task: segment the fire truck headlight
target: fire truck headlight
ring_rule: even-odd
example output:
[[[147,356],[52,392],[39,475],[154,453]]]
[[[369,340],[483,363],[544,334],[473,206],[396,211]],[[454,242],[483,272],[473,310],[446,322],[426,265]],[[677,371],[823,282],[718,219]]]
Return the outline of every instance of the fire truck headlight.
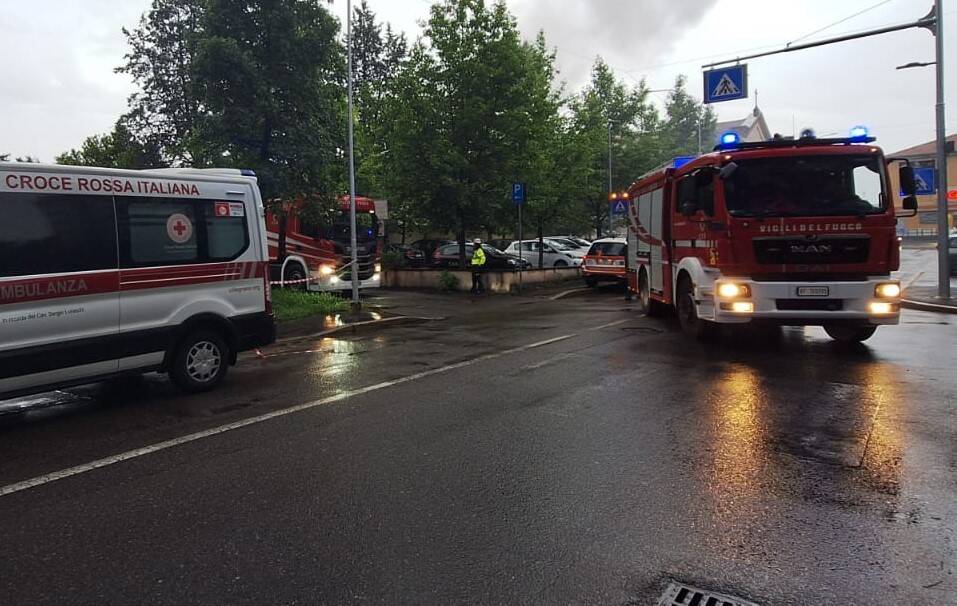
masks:
[[[732,299],[737,298],[746,298],[751,296],[749,286],[728,282],[719,284],[718,289],[718,296],[722,298]]]
[[[332,276],[329,281],[330,284],[335,284],[339,283],[340,279],[339,280],[338,276]]]
[[[381,263],[376,263],[374,266],[374,273],[379,273],[383,270],[382,269]]]
[[[319,266],[319,271],[322,276],[329,276],[335,273],[335,270],[333,266],[324,264]]]
[[[870,302],[869,309],[872,314],[881,315],[896,313],[899,308],[898,305],[886,302]]]
[[[875,289],[875,295],[880,298],[898,298],[901,294],[901,289],[899,283],[883,283],[877,285]]]
[[[754,305],[752,302],[736,301],[731,304],[731,311],[735,313],[753,313],[754,309]]]

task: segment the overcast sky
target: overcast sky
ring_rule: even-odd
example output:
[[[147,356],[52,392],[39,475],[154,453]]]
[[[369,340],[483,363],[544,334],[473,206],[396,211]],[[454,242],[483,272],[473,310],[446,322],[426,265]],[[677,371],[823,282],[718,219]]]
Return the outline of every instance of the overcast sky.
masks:
[[[507,1],[526,37],[544,29],[550,45],[556,47],[561,76],[572,90],[583,84],[596,54],[605,58],[625,81],[635,84],[644,76],[652,89],[669,88],[678,74],[687,74],[691,91],[700,98],[702,85],[701,65],[711,60],[730,58],[763,48],[776,48],[879,3],[877,0],[512,0]],[[86,136],[109,131],[125,107],[132,85],[126,76],[112,73],[127,49],[120,28],[134,26],[151,0],[0,0],[0,140],[0,153],[32,155],[49,162],[61,152],[78,146]],[[790,134],[793,128],[814,127],[819,134],[844,134],[853,124],[867,124],[888,153],[934,138],[934,68],[895,71],[896,64],[933,60],[933,36],[925,30],[909,30],[861,40],[749,61],[750,99],[715,104],[720,121],[741,118],[753,109],[756,94],[772,131]],[[889,0],[869,11],[813,36],[809,40],[915,20],[929,11],[931,0]],[[415,38],[432,2],[428,0],[368,0],[381,19]],[[954,69],[957,9],[945,12],[947,59],[947,101],[953,103],[957,86]],[[957,106],[949,106],[948,132],[957,131]],[[344,18],[346,0],[337,0],[332,10]],[[662,102],[666,93],[655,93],[655,98]]]

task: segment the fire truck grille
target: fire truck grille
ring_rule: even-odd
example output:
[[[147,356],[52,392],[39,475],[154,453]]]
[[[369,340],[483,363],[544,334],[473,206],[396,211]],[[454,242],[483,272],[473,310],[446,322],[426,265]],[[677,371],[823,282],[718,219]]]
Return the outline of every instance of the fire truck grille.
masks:
[[[372,255],[359,255],[357,258],[359,270],[358,275],[360,280],[365,280],[371,278],[374,273],[374,259]],[[351,274],[351,266],[339,274],[341,280],[348,281],[352,279]],[[341,258],[341,264],[344,266],[351,262],[351,255],[343,255]]]
[[[798,238],[777,238],[757,239],[753,243],[756,260],[759,264],[801,265],[816,264],[854,264],[867,262],[869,253],[869,237],[853,237],[831,238],[824,237],[816,239]]]

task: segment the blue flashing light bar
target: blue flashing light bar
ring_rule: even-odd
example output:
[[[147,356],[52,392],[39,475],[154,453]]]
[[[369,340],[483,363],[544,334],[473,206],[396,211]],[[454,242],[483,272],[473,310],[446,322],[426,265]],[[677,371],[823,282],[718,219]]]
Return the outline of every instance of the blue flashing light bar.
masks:
[[[866,141],[869,137],[869,131],[867,127],[860,125],[851,128],[849,133],[852,140],[859,141]]]
[[[241,169],[240,171],[243,176],[256,177],[256,173],[253,170],[249,169]]]
[[[695,156],[678,156],[673,159],[672,167],[676,169],[687,164],[692,161],[697,157]]]
[[[737,132],[733,131],[729,131],[722,134],[719,139],[720,147],[724,148],[729,147],[734,147],[740,143],[740,136]]]

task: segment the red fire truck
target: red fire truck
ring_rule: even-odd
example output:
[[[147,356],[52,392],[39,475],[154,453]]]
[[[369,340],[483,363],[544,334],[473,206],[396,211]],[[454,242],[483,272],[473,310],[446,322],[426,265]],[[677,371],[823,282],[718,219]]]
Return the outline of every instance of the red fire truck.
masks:
[[[899,268],[899,255],[893,199],[885,157],[864,129],[855,128],[848,139],[817,139],[808,131],[801,138],[741,143],[734,132],[724,135],[714,151],[679,166],[667,165],[644,176],[629,189],[633,202],[629,209],[629,286],[649,314],[672,305],[684,332],[700,338],[720,324],[820,325],[835,340],[853,342],[869,339],[879,325],[899,323],[901,287],[890,274]],[[906,164],[900,168],[905,210],[916,210],[912,169]]]
[[[345,290],[351,288],[351,238],[349,198],[345,196],[340,199],[340,211],[331,223],[324,225],[314,223],[298,210],[303,206],[301,201],[287,203],[282,217],[269,212],[266,218],[272,280],[287,282],[292,286],[319,291]],[[385,219],[385,202],[357,196],[356,207],[358,271],[360,288],[377,288],[380,284],[380,218]]]

